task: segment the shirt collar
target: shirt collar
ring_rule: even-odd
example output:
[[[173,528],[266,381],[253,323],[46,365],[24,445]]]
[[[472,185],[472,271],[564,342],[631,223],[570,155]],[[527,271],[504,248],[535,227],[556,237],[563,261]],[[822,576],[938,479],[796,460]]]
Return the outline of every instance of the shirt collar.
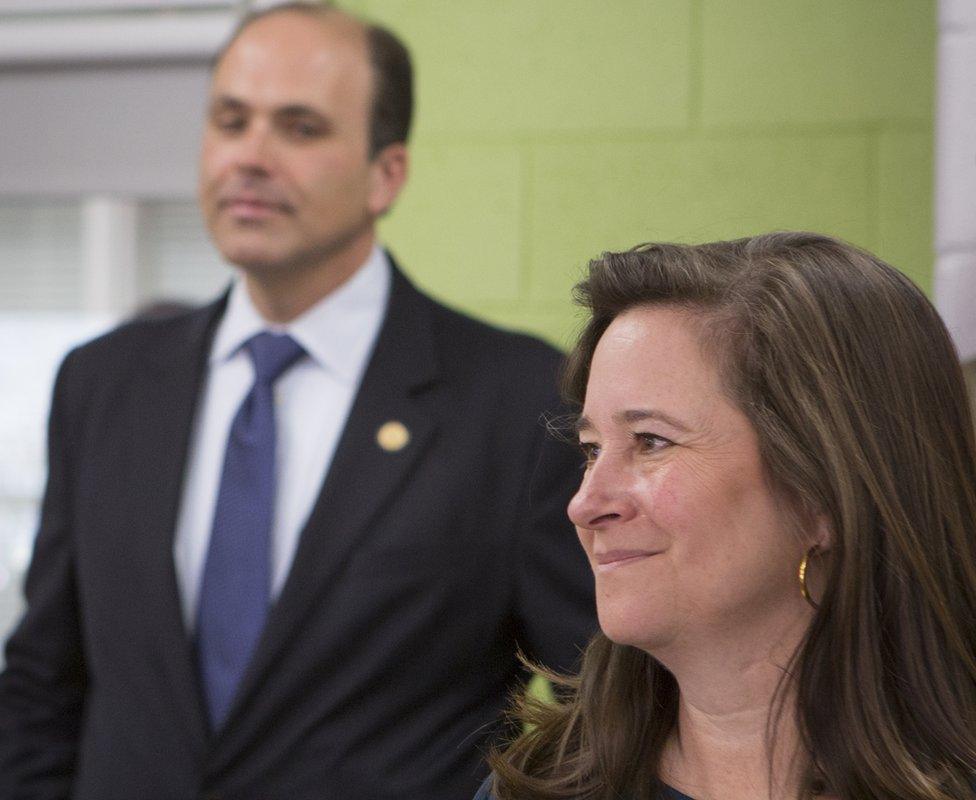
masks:
[[[243,280],[239,277],[233,282],[226,310],[215,336],[210,358],[211,366],[227,361],[235,355],[249,338],[262,331],[288,333],[303,347],[314,362],[348,382],[357,381],[374,340],[387,304],[391,282],[391,266],[387,256],[378,245],[374,245],[366,261],[347,281],[297,318],[285,324],[268,323],[253,305]]]

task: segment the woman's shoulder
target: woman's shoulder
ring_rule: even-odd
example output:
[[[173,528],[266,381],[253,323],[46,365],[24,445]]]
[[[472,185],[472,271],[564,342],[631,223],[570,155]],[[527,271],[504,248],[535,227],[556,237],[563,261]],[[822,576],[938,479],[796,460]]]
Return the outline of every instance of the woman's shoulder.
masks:
[[[473,800],[495,800],[494,796],[490,791],[492,779],[490,774],[483,782]]]
[[[473,800],[496,800],[495,796],[491,793],[491,788],[492,776],[488,776],[482,784]],[[694,799],[668,786],[664,786],[660,795],[660,800],[692,800]]]
[[[692,800],[694,799],[669,786],[664,785],[662,788],[660,795],[661,800]]]

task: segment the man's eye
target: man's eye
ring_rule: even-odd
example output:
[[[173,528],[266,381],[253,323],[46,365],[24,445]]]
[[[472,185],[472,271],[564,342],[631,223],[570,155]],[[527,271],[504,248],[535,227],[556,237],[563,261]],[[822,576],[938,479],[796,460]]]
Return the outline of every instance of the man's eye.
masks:
[[[213,118],[213,124],[220,130],[226,132],[239,132],[244,129],[246,122],[245,118],[240,115],[218,115]]]
[[[286,128],[288,134],[295,138],[302,139],[310,139],[319,137],[322,133],[321,127],[313,123],[297,120],[290,123]]]

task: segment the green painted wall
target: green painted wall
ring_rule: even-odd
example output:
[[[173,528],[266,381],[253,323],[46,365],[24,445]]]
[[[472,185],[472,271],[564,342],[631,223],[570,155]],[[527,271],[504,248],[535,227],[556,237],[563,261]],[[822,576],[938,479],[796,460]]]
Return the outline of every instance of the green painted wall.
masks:
[[[932,264],[932,119],[936,17],[935,0],[432,0],[354,0],[344,4],[398,30],[413,50],[418,76],[418,112],[411,181],[397,208],[383,224],[383,237],[418,282],[449,302],[504,325],[536,332],[566,347],[577,323],[569,292],[589,257],[656,238],[689,242],[745,235],[776,228],[807,228],[839,235],[879,253],[929,289]]]

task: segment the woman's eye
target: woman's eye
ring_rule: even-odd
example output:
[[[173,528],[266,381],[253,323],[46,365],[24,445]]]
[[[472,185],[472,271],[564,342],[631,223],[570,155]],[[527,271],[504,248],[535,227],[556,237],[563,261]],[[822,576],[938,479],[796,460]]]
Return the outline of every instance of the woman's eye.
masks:
[[[579,446],[584,458],[583,468],[590,466],[595,461],[599,454],[599,447],[597,444],[589,442],[581,442]]]
[[[642,450],[646,452],[658,452],[672,446],[673,442],[661,436],[651,433],[634,432],[633,436],[638,442]]]

